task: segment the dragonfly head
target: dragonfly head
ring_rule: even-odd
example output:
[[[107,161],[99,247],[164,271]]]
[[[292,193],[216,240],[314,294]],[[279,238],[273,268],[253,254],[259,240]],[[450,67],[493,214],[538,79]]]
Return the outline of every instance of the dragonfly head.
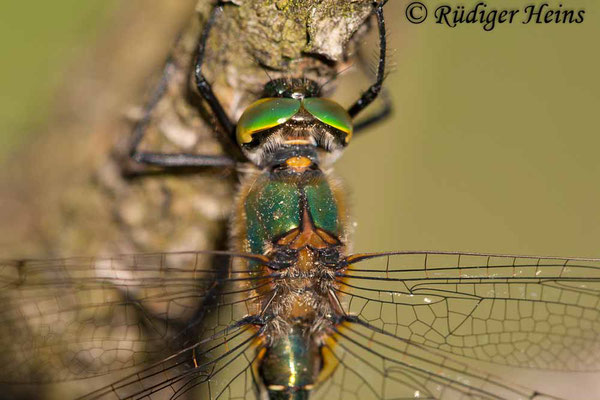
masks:
[[[276,165],[282,157],[281,152],[289,153],[291,148],[300,149],[300,156],[303,151],[317,153],[318,163],[325,164],[333,162],[349,142],[352,136],[353,129],[351,117],[345,109],[335,101],[320,97],[320,86],[314,81],[303,78],[297,79],[277,79],[269,81],[264,87],[263,97],[247,107],[238,121],[236,135],[238,143],[249,160],[261,167]]]

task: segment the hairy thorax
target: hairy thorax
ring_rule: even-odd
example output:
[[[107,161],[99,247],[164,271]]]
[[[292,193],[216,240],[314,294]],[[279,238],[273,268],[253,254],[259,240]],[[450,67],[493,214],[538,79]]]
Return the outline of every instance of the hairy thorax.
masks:
[[[263,306],[268,322],[267,330],[270,336],[274,338],[285,334],[294,325],[305,325],[312,335],[317,335],[329,326],[331,317],[336,311],[335,298],[333,294],[337,285],[333,277],[333,271],[316,261],[314,253],[307,248],[299,252],[297,264],[280,271],[278,279],[274,280],[270,289],[273,293],[272,297],[266,300]]]

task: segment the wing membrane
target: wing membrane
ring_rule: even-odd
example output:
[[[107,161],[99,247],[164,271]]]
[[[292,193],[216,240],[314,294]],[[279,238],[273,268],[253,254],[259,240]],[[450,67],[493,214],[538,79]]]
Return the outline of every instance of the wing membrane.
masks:
[[[256,395],[255,387],[248,384],[252,373],[251,365],[257,354],[255,350],[258,330],[247,324],[240,322],[229,327],[191,345],[160,361],[145,367],[138,371],[84,396],[79,400],[146,399],[166,399],[189,398],[184,396],[189,394],[192,398],[225,399],[239,398],[254,399]]]
[[[260,333],[247,317],[258,315],[272,292],[263,289],[273,279],[282,279],[279,275],[258,276],[247,271],[247,259],[263,262],[260,256],[217,252],[189,252],[52,260],[5,261],[0,264],[0,298],[4,304],[0,316],[0,363],[12,367],[0,369],[0,382],[38,382],[68,380],[104,375],[102,388],[88,394],[84,399],[172,399],[193,396],[210,399],[258,399],[253,363],[258,355]],[[349,256],[352,265],[336,278],[341,284],[338,296],[348,317],[344,324],[334,328],[323,350],[337,365],[330,378],[320,383],[314,397],[337,399],[398,399],[402,398],[487,399],[547,398],[535,391],[503,383],[502,379],[477,369],[462,357],[501,364],[567,371],[595,370],[598,364],[600,260],[519,257],[472,254],[412,252]]]
[[[478,254],[413,252],[354,256],[349,258],[357,263],[338,279],[343,283],[340,291],[344,296],[348,313],[396,337],[420,345],[469,358],[506,365],[568,371],[598,371],[600,363],[600,260],[506,256]]]
[[[202,337],[256,312],[260,296],[253,290],[262,284],[244,271],[236,271],[232,267],[233,261],[246,259],[252,256],[213,252],[189,252],[140,255],[123,255],[110,258],[79,258],[48,260],[5,261],[0,264],[0,298],[4,306],[0,312],[0,356],[0,363],[12,367],[0,369],[0,381],[8,382],[55,381],[84,378],[130,367],[166,356],[184,347],[185,343]],[[206,313],[212,310],[218,317],[209,328],[205,323]]]
[[[327,350],[334,355],[339,364],[334,376],[319,389],[317,398],[356,399],[373,398],[385,400],[398,399],[502,399],[506,400],[551,398],[533,390],[507,383],[491,374],[477,370],[443,353],[409,341],[400,341],[393,336],[365,323],[347,323],[335,330],[333,341],[326,346]]]

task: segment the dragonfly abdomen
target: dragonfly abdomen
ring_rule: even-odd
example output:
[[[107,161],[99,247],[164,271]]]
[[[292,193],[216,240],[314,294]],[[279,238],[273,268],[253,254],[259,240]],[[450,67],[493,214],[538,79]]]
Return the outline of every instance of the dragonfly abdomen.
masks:
[[[311,338],[309,326],[298,324],[291,329],[288,335],[279,337],[271,346],[264,347],[259,357],[259,375],[262,379],[270,400],[295,400],[308,399],[310,392],[314,386],[322,366],[322,359],[319,345]]]

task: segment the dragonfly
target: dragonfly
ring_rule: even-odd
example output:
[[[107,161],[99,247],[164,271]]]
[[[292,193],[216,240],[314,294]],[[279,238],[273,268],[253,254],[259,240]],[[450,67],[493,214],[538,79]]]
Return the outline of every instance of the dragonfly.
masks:
[[[119,375],[111,384],[89,390],[83,398],[253,398],[286,399],[327,398],[421,398],[534,399],[554,398],[540,390],[511,384],[487,371],[485,363],[566,371],[584,371],[596,369],[599,260],[441,252],[400,252],[348,254],[347,218],[342,191],[326,169],[360,131],[384,118],[389,109],[354,125],[353,119],[375,99],[381,90],[385,68],[386,36],[382,2],[373,6],[379,29],[380,59],[375,83],[348,109],[320,96],[318,85],[307,79],[275,79],[266,83],[262,97],[246,109],[236,124],[232,123],[202,73],[203,51],[210,29],[222,8],[216,7],[200,41],[196,73],[198,88],[230,141],[236,143],[245,162],[232,223],[233,248],[227,252],[207,251],[123,255],[106,258],[76,258],[45,260],[3,260],[0,269],[0,283],[6,308],[0,314],[3,347],[1,381],[11,383],[53,380],[78,380],[106,374]],[[144,133],[144,119],[136,128],[130,156],[141,164],[163,167],[237,167],[240,162],[224,156],[153,153],[137,150]]]

